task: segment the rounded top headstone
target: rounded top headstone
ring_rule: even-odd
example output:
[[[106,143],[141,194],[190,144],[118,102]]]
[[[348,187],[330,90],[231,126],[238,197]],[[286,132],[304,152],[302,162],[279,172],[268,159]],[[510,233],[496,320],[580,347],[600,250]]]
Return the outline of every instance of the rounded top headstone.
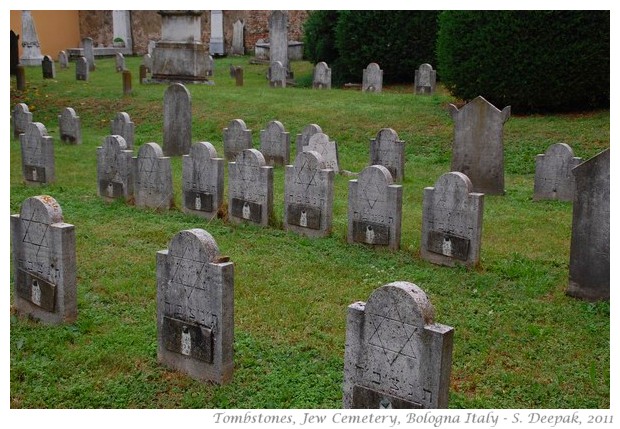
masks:
[[[280,121],[276,120],[272,120],[267,124],[266,129],[267,132],[285,132],[284,126],[283,125]]]
[[[570,158],[574,157],[574,153],[572,149],[568,144],[564,143],[557,143],[548,147],[547,152],[546,150],[545,155],[555,156],[562,157]]]
[[[311,151],[304,151],[297,154],[295,161],[295,168],[305,168],[309,170],[318,170],[326,168],[325,161],[322,155],[318,152],[310,150]]]
[[[450,189],[449,193],[454,193],[455,189],[459,194],[467,195],[473,191],[473,185],[471,181],[467,175],[461,172],[455,171],[443,174],[435,183],[435,189]]]
[[[20,217],[22,220],[35,221],[44,224],[62,223],[63,219],[61,207],[53,197],[46,195],[41,195],[28,198],[23,202],[20,212]]]
[[[396,131],[394,129],[390,128],[382,128],[377,134],[376,138],[378,141],[385,142],[395,143],[398,139],[398,135]]]
[[[238,129],[243,130],[247,130],[247,127],[245,122],[241,119],[235,119],[231,121],[230,120],[229,127],[228,125],[229,130]]]
[[[159,158],[164,156],[162,148],[158,144],[154,142],[150,142],[141,146],[138,152],[138,158]]]
[[[40,138],[44,136],[48,136],[46,128],[42,123],[38,122],[32,122],[28,124],[28,125],[25,131],[25,136],[27,141],[34,138]]]
[[[197,142],[190,147],[190,151],[189,155],[193,158],[203,160],[208,160],[213,158],[217,158],[217,152],[214,146],[209,142]]]
[[[365,310],[367,315],[374,315],[384,317],[414,326],[423,327],[434,323],[435,311],[425,292],[415,284],[403,281],[397,281],[381,286],[372,293],[366,304]]]
[[[245,149],[236,156],[235,162],[239,164],[261,167],[266,165],[265,159],[262,153],[259,150],[251,148],[253,149]]]
[[[387,186],[393,184],[393,178],[391,174],[388,169],[384,166],[380,165],[373,165],[366,167],[359,175],[357,181],[367,183],[372,181],[378,184],[382,181],[386,187]]]
[[[120,135],[109,135],[104,138],[103,146],[105,151],[112,150],[110,151],[117,152],[127,149],[127,145],[125,139]]]
[[[202,229],[197,228],[195,229],[183,230],[176,234],[171,240],[168,247],[170,256],[186,259],[187,258],[198,261],[212,262],[218,258],[220,253],[216,242],[210,233]]]

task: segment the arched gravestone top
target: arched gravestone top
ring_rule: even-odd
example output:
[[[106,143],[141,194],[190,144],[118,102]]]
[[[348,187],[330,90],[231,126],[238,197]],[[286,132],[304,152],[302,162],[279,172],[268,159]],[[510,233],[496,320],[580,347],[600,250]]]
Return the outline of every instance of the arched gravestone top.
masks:
[[[34,222],[35,224],[48,225],[56,223],[63,223],[63,217],[61,207],[53,197],[46,195],[29,197],[22,205],[20,212],[20,218],[22,222],[29,223]],[[26,233],[28,233],[28,229],[26,229]]]
[[[141,146],[138,152],[138,158],[160,158],[164,156],[162,149],[158,144],[153,142],[149,142]]]
[[[19,136],[19,134],[24,133],[32,121],[32,114],[29,110],[28,106],[24,103],[19,103],[15,105],[13,112],[13,116],[14,136]]]
[[[262,153],[256,149],[245,149],[236,156],[235,161],[238,165],[257,167],[261,167],[266,166],[266,162],[264,157]]]
[[[473,185],[470,179],[464,174],[460,172],[451,172],[443,174],[434,184],[435,197],[435,201],[450,200],[452,210],[463,210],[470,197],[469,194],[473,192]]]
[[[373,328],[366,330],[366,334],[370,339],[377,334],[378,325],[377,320],[385,318],[389,320],[396,321],[422,328],[426,325],[430,325],[434,323],[435,311],[425,292],[416,285],[409,282],[400,281],[387,284],[375,290],[366,303],[366,323]]]
[[[246,131],[248,131],[248,129],[245,122],[241,119],[235,119],[231,121],[230,122],[228,126],[228,133],[231,133],[232,136],[235,137],[242,134]]]
[[[209,142],[197,142],[190,147],[190,151],[189,156],[197,160],[208,160],[213,158],[217,158],[217,152],[214,146]]]
[[[564,143],[556,143],[549,146],[545,153],[545,155],[557,156],[558,157],[570,158],[574,157],[574,153],[572,148],[568,144]]]
[[[48,134],[46,128],[42,123],[38,122],[32,122],[28,124],[25,133],[26,145],[30,146],[34,143],[39,141],[41,138],[45,137],[52,138]]]
[[[294,166],[298,170],[300,175],[303,174],[307,175],[310,174],[313,176],[317,170],[325,169],[326,165],[325,161],[323,157],[319,152],[315,151],[306,151],[304,152],[300,152],[296,157]]]
[[[390,185],[394,183],[392,176],[387,168],[383,166],[379,165],[373,165],[367,167],[359,174],[358,179],[358,183],[363,184],[371,184],[377,189],[373,189],[373,193],[377,193],[382,194],[383,192],[380,188]],[[365,193],[364,187],[362,187],[360,192]]]
[[[126,112],[118,112],[115,117],[115,121],[121,123],[130,123],[131,121],[129,114]]]
[[[296,135],[296,152],[298,153],[304,150],[304,147],[308,145],[310,139],[314,134],[322,132],[322,130],[320,126],[316,124],[308,124],[303,128],[301,133]]]
[[[127,150],[127,145],[125,140],[122,136],[118,135],[107,135],[104,139],[102,146],[104,154],[113,153],[118,153],[122,150]]]
[[[210,262],[216,262],[220,254],[217,244],[211,234],[204,230],[196,229],[185,230],[176,234],[171,240],[168,247],[169,251],[169,256],[168,261],[171,263],[177,263],[181,260],[186,259],[186,255],[191,255],[191,260],[195,261]]]
[[[309,150],[319,152],[325,160],[326,168],[333,169],[335,173],[339,173],[340,169],[339,170],[338,154],[336,142],[330,139],[329,136],[319,131],[310,137],[308,143],[304,148],[305,151]]]
[[[376,139],[381,141],[384,142],[390,143],[394,143],[399,140],[398,134],[397,133],[394,129],[390,128],[382,128],[377,134]]]
[[[64,123],[65,122],[78,119],[79,118],[76,113],[74,109],[71,107],[66,107],[61,113],[61,119]]]
[[[179,83],[173,83],[168,86],[165,92],[164,97],[165,98],[164,103],[166,100],[171,101],[170,98],[173,97],[186,97],[191,102],[191,95],[189,91],[183,84]]]
[[[285,133],[285,128],[281,122],[276,120],[271,120],[267,125],[265,131],[268,135],[270,137],[275,137],[279,138],[281,133]]]

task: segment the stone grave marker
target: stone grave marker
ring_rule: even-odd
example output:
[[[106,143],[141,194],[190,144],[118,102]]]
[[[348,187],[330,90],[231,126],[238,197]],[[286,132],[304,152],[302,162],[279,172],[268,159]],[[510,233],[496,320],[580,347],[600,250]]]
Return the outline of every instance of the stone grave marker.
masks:
[[[88,63],[88,69],[90,73],[96,70],[94,51],[94,46],[93,39],[89,37],[86,37],[82,39],[83,50],[84,56]]]
[[[152,72],[153,62],[151,55],[147,53],[143,56],[142,65],[144,65],[146,68],[148,73],[150,73]]]
[[[308,145],[310,137],[317,133],[322,133],[322,130],[320,126],[316,124],[307,124],[303,129],[301,133],[296,135],[296,155],[304,151],[304,147]]]
[[[113,201],[121,198],[127,201],[131,201],[133,197],[133,187],[134,183],[133,170],[133,151],[128,149],[125,139],[120,135],[108,135],[105,138],[102,146],[97,148],[97,170],[98,192],[100,197],[105,201]]]
[[[123,137],[126,143],[127,149],[132,150],[134,145],[135,124],[131,120],[129,114],[125,112],[118,112],[115,117],[111,122],[111,135],[119,135]]]
[[[228,127],[223,129],[223,138],[224,152],[226,160],[230,161],[234,160],[239,153],[246,149],[252,148],[252,137],[251,130],[248,129],[245,123],[242,119],[234,119],[229,123]]]
[[[55,165],[53,139],[48,134],[44,125],[38,122],[32,122],[28,124],[25,133],[19,135],[22,159],[22,171],[24,180],[28,184],[47,184],[55,181]]]
[[[206,62],[206,76],[212,77],[213,75],[214,77],[214,60],[212,56],[211,55],[207,55]]]
[[[325,62],[320,62],[315,65],[313,77],[313,88],[318,89],[331,89],[331,70]]]
[[[235,81],[236,86],[243,86],[244,80],[244,75],[243,68],[239,66],[235,67],[234,75]]]
[[[373,165],[365,168],[356,179],[349,181],[348,209],[348,230],[347,239],[348,243],[362,243],[387,247],[392,250],[398,250],[400,246],[402,211],[402,185],[393,185],[393,180],[387,168],[379,165]]]
[[[383,165],[389,170],[394,180],[401,183],[404,179],[405,157],[405,142],[400,140],[396,131],[390,128],[383,128],[377,134],[376,138],[370,140],[370,165]]]
[[[13,307],[20,315],[34,318],[45,324],[52,325],[75,322],[77,315],[76,252],[75,230],[73,225],[64,223],[61,207],[52,196],[42,195],[28,198],[23,203],[19,214],[11,215],[12,260],[14,269],[14,296]]]
[[[484,194],[472,192],[473,185],[467,176],[459,172],[449,172],[441,176],[436,182],[434,187],[426,187],[424,191],[421,248],[421,258],[436,264],[448,266],[463,265],[471,267],[479,264],[482,230]]]
[[[192,213],[210,219],[216,217],[223,202],[224,194],[224,158],[218,158],[215,147],[210,142],[198,142],[191,146],[189,155],[184,155],[182,161],[182,168],[183,212]]]
[[[232,51],[232,55],[245,55],[244,44],[244,28],[245,24],[243,20],[238,19],[233,25]]]
[[[533,200],[544,200],[548,199],[552,200],[573,201],[575,185],[575,177],[571,170],[582,162],[581,158],[574,157],[573,151],[571,147],[564,143],[558,143],[550,146],[544,154],[540,154],[536,156],[536,164]]]
[[[282,67],[288,72],[289,68],[288,49],[288,15],[286,11],[276,10],[271,13],[269,20],[269,55],[270,63],[280,62]]]
[[[211,28],[209,46],[209,52],[214,55],[225,55],[224,36],[223,20],[224,16],[222,10],[210,10],[210,26]]]
[[[298,154],[295,160],[295,164],[286,166],[285,179],[284,230],[291,231],[310,237],[323,237],[330,234],[332,223],[332,211],[334,192],[334,171],[328,168],[321,154],[315,151],[306,151]]]
[[[194,379],[222,384],[231,382],[233,371],[234,306],[234,264],[220,254],[217,244],[211,235],[203,229],[192,229],[179,232],[171,240],[167,249],[157,252],[157,303],[158,363],[187,374]]]
[[[135,206],[152,208],[160,210],[166,210],[173,206],[173,188],[171,166],[169,157],[164,157],[162,149],[157,143],[152,142],[144,144],[140,147],[137,157],[133,157],[134,197]]]
[[[172,83],[166,90],[164,96],[164,132],[163,151],[166,156],[171,156],[188,154],[191,146],[192,126],[191,96],[185,85],[178,83]]]
[[[25,69],[23,65],[19,64],[16,67],[16,89],[19,91],[25,91],[26,89],[26,80]]]
[[[58,117],[59,123],[59,130],[61,141],[76,144],[82,144],[81,131],[81,124],[80,117],[76,115],[75,109],[67,106]]]
[[[575,179],[575,195],[573,203],[572,234],[571,238],[568,295],[578,298],[592,301],[593,300],[610,300],[610,150],[608,149],[572,169]]]
[[[56,77],[56,73],[55,66],[54,62],[50,56],[46,55],[43,58],[41,65],[42,67],[42,73],[43,79],[55,79]]]
[[[146,79],[147,79],[147,68],[143,64],[139,66],[139,82],[140,84],[144,84]]]
[[[40,66],[43,58],[40,48],[40,43],[37,32],[34,19],[30,10],[22,10],[21,13],[21,35],[22,43],[21,41],[22,53],[19,63],[23,66]]]
[[[116,64],[116,70],[117,72],[121,72],[125,70],[126,69],[125,64],[125,59],[123,54],[119,52],[117,52],[115,56]]]
[[[132,79],[131,72],[128,70],[123,70],[122,73],[123,91],[123,95],[131,95],[132,93]]]
[[[425,292],[414,283],[399,281],[384,285],[373,291],[367,302],[355,302],[348,307],[344,363],[343,409],[356,408],[369,409],[376,408],[406,409],[417,408],[422,409],[447,408],[450,382],[454,328],[434,322],[435,310]]]
[[[268,165],[285,165],[289,164],[290,154],[290,137],[289,133],[285,131],[284,127],[281,122],[274,120],[268,123],[265,129],[260,131],[260,151],[263,155]]]
[[[436,84],[436,72],[430,64],[424,63],[415,71],[414,83],[415,93],[418,94],[432,94],[435,92]]]
[[[149,40],[148,44],[147,45],[147,55],[152,56],[154,50],[157,45],[157,41],[155,40]]]
[[[369,92],[381,92],[382,90],[383,71],[377,63],[370,63],[367,68],[363,70],[363,74],[362,91]]]
[[[80,80],[87,81],[89,80],[89,73],[88,62],[85,57],[81,56],[83,57],[78,57],[76,60],[76,80]]]
[[[455,123],[451,169],[465,174],[472,181],[474,191],[492,195],[504,195],[504,164],[503,141],[503,128],[510,115],[510,106],[506,107],[501,111],[492,105],[482,97],[478,96],[459,110],[455,105],[450,104],[451,115]]]
[[[321,132],[319,132],[311,136],[308,142],[308,145],[304,147],[303,151],[315,151],[322,155],[325,162],[326,168],[332,169],[337,175],[340,171],[339,166],[338,150],[337,143],[329,139],[329,136]]]
[[[32,114],[29,110],[28,106],[24,103],[19,103],[14,106],[12,119],[13,127],[13,133],[14,137],[18,138],[20,133],[25,133],[28,126],[32,121]]]
[[[269,75],[269,83],[271,87],[276,87],[285,88],[287,79],[287,71],[281,62],[277,61],[270,62]]]
[[[69,62],[68,57],[65,51],[64,50],[60,50],[58,56],[58,62],[60,66],[61,69],[66,69],[68,68],[68,64]]]
[[[268,226],[273,210],[273,167],[267,166],[263,154],[255,149],[245,149],[237,155],[234,162],[229,162],[229,193],[229,218],[231,222],[237,224],[247,221],[264,226]]]

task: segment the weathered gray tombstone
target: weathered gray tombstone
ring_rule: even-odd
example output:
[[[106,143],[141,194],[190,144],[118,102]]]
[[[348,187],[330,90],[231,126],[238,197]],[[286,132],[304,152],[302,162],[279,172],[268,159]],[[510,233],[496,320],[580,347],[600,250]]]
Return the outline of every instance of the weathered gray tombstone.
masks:
[[[273,212],[273,167],[267,166],[262,153],[255,149],[245,149],[237,155],[234,162],[229,163],[229,216],[231,222],[237,224],[247,221],[264,226],[268,225]]]
[[[28,106],[24,103],[19,103],[14,106],[12,119],[13,127],[13,133],[14,137],[18,138],[21,133],[25,133],[28,126],[32,121],[32,114],[29,110]]]
[[[367,302],[354,302],[348,308],[344,363],[343,408],[391,408],[395,409],[416,408],[444,408],[448,407],[454,328],[434,322],[435,311],[425,292],[414,283],[399,281],[384,285],[373,291]]]
[[[83,50],[84,56],[88,63],[88,68],[89,72],[95,71],[96,67],[95,65],[94,46],[93,39],[89,37],[86,37],[82,39]]]
[[[126,143],[127,149],[132,150],[134,145],[135,124],[131,120],[129,114],[125,112],[118,112],[115,117],[111,122],[111,135],[119,135],[123,137]]]
[[[120,135],[109,135],[105,137],[102,146],[97,148],[97,171],[98,191],[99,195],[105,201],[113,201],[121,198],[130,202],[133,197],[133,187],[134,183],[133,172],[133,151],[128,149],[125,139]]]
[[[248,129],[245,123],[242,119],[235,119],[230,122],[227,128],[223,128],[223,140],[224,152],[226,160],[230,161],[234,160],[239,153],[246,149],[252,148],[252,137],[251,130]]]
[[[269,20],[269,55],[270,63],[280,62],[288,74],[289,67],[288,50],[288,15],[286,11],[276,10],[271,13]]]
[[[179,232],[171,240],[167,249],[157,252],[157,302],[158,362],[171,368],[187,374],[194,379],[222,384],[231,382],[233,371],[234,304],[234,264],[225,257],[221,257],[217,244],[209,233],[201,229],[192,229]]]
[[[332,225],[332,212],[334,192],[334,171],[326,166],[324,159],[317,151],[306,151],[298,154],[294,165],[286,165],[285,180],[284,230],[291,231],[310,237],[323,237],[329,235]]]
[[[143,56],[142,65],[144,65],[146,68],[148,73],[150,73],[152,72],[153,62],[151,55],[147,53]]]
[[[23,203],[19,214],[11,215],[11,233],[15,288],[13,308],[21,315],[34,318],[46,324],[51,325],[74,322],[77,317],[76,250],[74,225],[64,223],[61,208],[55,199],[47,195],[29,197]]]
[[[285,165],[289,164],[290,156],[290,135],[285,129],[281,122],[274,120],[268,123],[265,129],[260,131],[260,151],[263,155],[267,164],[270,165]]]
[[[16,67],[16,89],[19,91],[25,91],[26,87],[26,81],[25,68],[23,65],[19,64]]]
[[[501,111],[492,105],[482,97],[478,96],[459,110],[455,105],[450,104],[451,115],[455,123],[451,169],[465,174],[472,182],[474,191],[490,195],[504,195],[504,169],[503,130],[504,124],[510,116],[511,109],[509,105]]]
[[[212,77],[213,75],[214,77],[214,60],[212,56],[211,55],[207,55],[206,64],[206,76]]]
[[[67,106],[58,117],[59,123],[59,130],[61,141],[76,144],[82,144],[81,129],[81,124],[80,117],[76,115],[75,109]]]
[[[472,184],[467,176],[459,172],[449,172],[441,176],[435,183],[435,187],[428,187],[424,188],[422,231],[421,248],[420,252],[422,259],[441,265],[450,266],[461,265],[472,267],[479,264],[482,230],[484,194],[472,192]]]
[[[269,83],[271,87],[278,88],[276,87],[284,88],[286,87],[287,79],[287,70],[280,61],[274,61],[270,63],[269,74]]]
[[[576,181],[573,205],[572,235],[571,240],[569,274],[569,285],[566,293],[573,297],[592,301],[610,299],[610,150],[608,149],[572,169]]]
[[[67,69],[68,67],[68,57],[65,51],[64,50],[60,50],[58,56],[58,61],[61,69]]]
[[[245,55],[244,44],[244,28],[245,24],[243,20],[238,19],[233,25],[232,51],[232,55]]]
[[[122,73],[123,91],[123,95],[131,95],[132,93],[132,79],[131,72],[128,70],[123,70]]]
[[[376,138],[370,140],[370,165],[382,165],[387,168],[395,181],[400,182],[404,181],[405,155],[405,142],[400,140],[396,131],[390,128],[383,128],[377,134]]]
[[[432,94],[435,92],[436,84],[436,72],[430,64],[424,63],[415,71],[414,83],[415,93],[418,94]]]
[[[366,167],[359,175],[357,179],[349,180],[348,209],[348,228],[347,239],[348,243],[362,243],[387,247],[392,250],[398,250],[400,246],[402,211],[402,185],[393,185],[393,180],[387,168],[379,165]]]
[[[171,165],[169,157],[164,157],[162,149],[157,143],[152,142],[142,145],[139,149],[137,157],[133,157],[134,197],[134,202],[137,207],[147,207],[162,210],[167,210],[173,205],[173,189]]]
[[[163,151],[166,156],[171,156],[188,154],[191,146],[192,126],[191,96],[185,85],[178,83],[172,83],[166,90],[164,96],[164,128]]]
[[[224,31],[223,24],[224,16],[222,10],[210,10],[210,20],[211,28],[209,46],[209,52],[214,55],[225,55],[224,36]]]
[[[375,63],[370,63],[367,68],[363,70],[363,74],[362,91],[369,92],[381,92],[382,90],[383,70],[381,70],[379,65]]]
[[[315,151],[322,155],[326,168],[332,169],[337,175],[340,171],[339,166],[338,148],[337,143],[329,138],[329,136],[321,132],[319,132],[311,136],[308,141],[308,145],[304,147],[303,151]]]
[[[224,158],[218,158],[216,150],[210,142],[198,142],[191,146],[189,155],[184,155],[182,161],[182,180],[183,202],[183,211],[211,219],[217,216],[219,210],[223,203],[224,193]]]
[[[125,70],[126,69],[125,64],[125,59],[123,54],[119,52],[117,52],[115,56],[116,64],[116,70],[117,72],[121,72]]]
[[[296,154],[298,155],[299,153],[304,151],[304,147],[308,145],[310,139],[314,134],[323,132],[320,126],[316,124],[309,124],[304,127],[301,133],[296,135]]]
[[[56,77],[55,65],[54,62],[50,56],[46,55],[43,58],[41,65],[42,67],[42,75],[43,79],[55,79]]]
[[[325,62],[320,62],[315,65],[313,76],[313,88],[318,89],[331,89],[331,70]]]
[[[30,10],[22,10],[21,16],[22,32],[22,54],[19,63],[23,66],[40,66],[43,58],[41,53],[39,40],[34,20]]]
[[[581,163],[582,159],[574,156],[572,148],[568,145],[564,143],[550,145],[545,154],[538,154],[536,157],[536,163],[533,200],[546,200],[544,199],[567,201],[573,201],[575,186],[575,177],[572,172],[572,169]]]
[[[85,57],[81,56],[76,59],[76,80],[80,80],[87,81],[89,80],[89,73],[88,62]]]
[[[47,184],[55,181],[55,165],[53,139],[48,134],[44,125],[38,122],[30,122],[24,133],[19,135],[22,159],[22,171],[24,180],[28,184]]]

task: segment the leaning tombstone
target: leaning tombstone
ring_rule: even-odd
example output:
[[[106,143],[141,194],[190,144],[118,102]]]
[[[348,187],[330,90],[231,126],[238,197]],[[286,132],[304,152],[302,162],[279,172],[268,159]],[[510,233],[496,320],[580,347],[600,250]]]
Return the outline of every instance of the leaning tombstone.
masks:
[[[405,157],[405,142],[400,140],[396,131],[390,128],[383,128],[377,134],[376,138],[370,140],[370,165],[383,165],[389,170],[394,180],[401,183],[404,179]]]
[[[316,124],[309,124],[304,127],[301,133],[296,135],[296,155],[304,151],[304,149],[308,144],[310,139],[314,134],[323,132],[320,126]]]
[[[76,113],[74,109],[70,107],[64,109],[58,117],[59,123],[59,129],[60,137],[63,142],[68,142],[74,144],[82,144],[81,131],[81,124],[80,117],[76,115]]]
[[[194,379],[222,384],[230,382],[233,374],[234,305],[234,264],[220,254],[217,244],[209,233],[201,229],[192,229],[179,232],[171,240],[167,249],[157,252],[157,334],[158,340],[157,359],[159,363],[187,374]]]
[[[78,57],[76,60],[76,80],[80,80],[87,81],[89,80],[89,74],[88,61],[83,57]]]
[[[84,56],[88,63],[88,68],[89,72],[95,71],[96,65],[95,67],[95,63],[94,48],[93,39],[89,37],[86,37],[82,39],[83,50]]]
[[[340,171],[339,166],[338,150],[337,143],[334,141],[329,139],[329,136],[320,132],[311,136],[308,142],[308,145],[304,147],[303,151],[316,151],[323,157],[326,168],[332,169],[337,175]]]
[[[323,237],[329,235],[332,225],[332,213],[334,190],[334,171],[326,166],[324,159],[317,151],[306,151],[298,154],[294,165],[286,165],[285,181],[284,230],[291,231],[310,237]]]
[[[234,160],[239,153],[246,149],[252,148],[252,139],[251,130],[248,129],[245,123],[242,119],[235,119],[230,122],[227,128],[223,128],[223,139],[224,153],[226,160],[230,161]]]
[[[67,69],[68,67],[68,57],[65,51],[64,50],[60,50],[58,56],[58,61],[61,69]]]
[[[315,65],[313,76],[313,88],[318,89],[331,89],[331,70],[325,62],[320,62]]]
[[[128,149],[125,139],[119,135],[108,135],[105,138],[102,146],[97,148],[97,176],[99,196],[105,201],[111,202],[118,199],[123,199],[126,201],[131,201],[133,197],[133,151]]]
[[[224,192],[224,158],[218,158],[216,150],[210,142],[198,142],[191,146],[189,155],[184,155],[182,161],[183,211],[201,216],[210,219],[216,217],[223,202]]]
[[[160,210],[166,210],[173,206],[173,189],[171,165],[169,157],[164,157],[162,149],[157,143],[152,142],[142,145],[139,150],[137,157],[133,157],[134,197],[135,206],[152,208]]]
[[[131,72],[128,70],[123,70],[122,73],[123,91],[123,95],[131,95],[132,93],[132,85]]]
[[[55,165],[53,139],[48,134],[44,125],[38,122],[32,122],[28,124],[25,132],[19,135],[22,159],[22,171],[24,180],[28,184],[47,184],[55,181]]]
[[[415,72],[414,82],[415,94],[432,94],[435,92],[436,84],[436,72],[430,64],[425,63],[421,65]]]
[[[387,247],[392,250],[398,250],[400,246],[402,211],[402,185],[393,185],[393,180],[387,168],[379,165],[366,167],[355,180],[349,180],[348,210],[348,228],[347,239],[348,243],[362,243]]]
[[[501,111],[482,97],[478,96],[459,110],[455,105],[450,104],[451,115],[455,123],[451,169],[465,174],[472,182],[474,191],[492,195],[504,195],[504,164],[503,141],[503,128],[510,115],[511,109],[509,105]]]
[[[185,85],[178,83],[172,83],[166,90],[164,96],[164,130],[163,151],[166,156],[171,156],[188,154],[191,146],[192,123],[191,96]]]
[[[290,137],[289,133],[285,131],[283,124],[277,120],[273,120],[268,123],[265,129],[260,131],[260,151],[263,155],[268,165],[285,165],[289,164],[290,156]]]
[[[267,166],[262,153],[255,149],[246,149],[237,155],[234,162],[230,162],[228,167],[229,173],[229,218],[231,222],[237,224],[247,221],[264,226],[268,225],[273,212],[273,167]]]
[[[287,73],[286,69],[281,62],[277,61],[270,62],[269,75],[269,83],[271,87],[278,87],[282,88],[286,87]]]
[[[18,138],[20,133],[25,133],[28,126],[32,121],[32,114],[29,110],[28,106],[24,103],[17,103],[13,110],[12,125],[13,123],[13,133],[14,137]]]
[[[111,122],[111,135],[119,135],[123,137],[126,143],[127,149],[132,150],[134,146],[134,142],[135,124],[131,120],[129,114],[125,112],[118,112],[115,117]]]
[[[414,283],[399,281],[384,285],[373,291],[367,302],[356,302],[348,306],[344,363],[343,408],[369,409],[376,408],[405,409],[410,408],[432,409],[448,407],[454,328],[434,322],[435,310],[425,292]]]
[[[473,185],[467,176],[459,172],[449,172],[441,176],[436,182],[434,187],[426,187],[424,191],[422,229],[421,250],[421,258],[430,262],[440,265],[451,266],[461,265],[472,267],[479,264],[482,230],[484,194],[472,192]]]
[[[121,72],[125,70],[125,59],[123,54],[119,52],[117,52],[115,56],[116,64],[116,70],[117,72]]]
[[[569,285],[566,293],[570,296],[591,301],[610,299],[610,150],[608,149],[571,170],[575,176],[575,197],[573,203],[572,233],[570,250]]]
[[[15,288],[13,307],[19,315],[31,317],[49,325],[75,322],[77,315],[76,252],[75,232],[74,225],[64,223],[60,205],[51,196],[42,195],[25,199],[19,214],[11,215],[11,233]]]
[[[41,65],[42,67],[42,75],[43,79],[55,79],[56,77],[55,65],[54,62],[50,56],[46,55],[43,58]]]
[[[573,168],[582,162],[581,158],[574,157],[573,151],[571,147],[564,143],[558,143],[550,146],[544,154],[538,154],[536,157],[536,163],[533,200],[550,200],[573,201],[575,185],[575,177],[572,172]]]
[[[382,90],[383,70],[381,70],[379,65],[375,63],[370,63],[367,68],[363,70],[363,74],[362,91],[369,92],[381,92]]]

